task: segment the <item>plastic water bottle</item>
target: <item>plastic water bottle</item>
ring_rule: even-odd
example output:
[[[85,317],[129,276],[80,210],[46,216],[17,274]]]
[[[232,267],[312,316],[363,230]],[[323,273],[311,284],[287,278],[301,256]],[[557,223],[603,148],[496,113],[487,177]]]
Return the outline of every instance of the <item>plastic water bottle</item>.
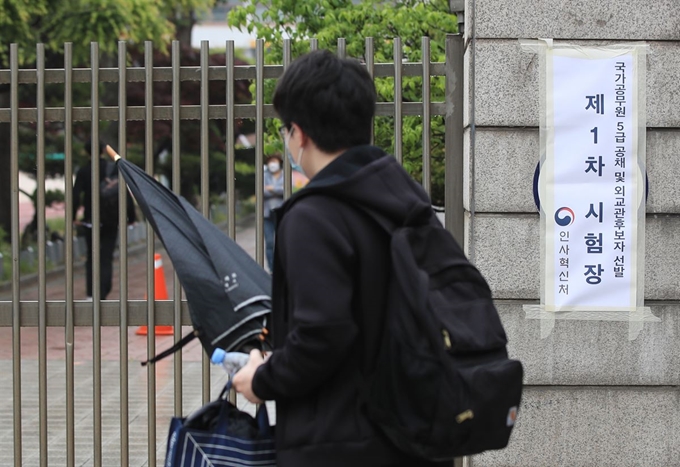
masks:
[[[246,365],[249,359],[249,355],[241,352],[227,352],[221,348],[216,348],[211,357],[211,363],[218,365],[222,365],[226,372],[231,376],[232,376],[244,366]]]

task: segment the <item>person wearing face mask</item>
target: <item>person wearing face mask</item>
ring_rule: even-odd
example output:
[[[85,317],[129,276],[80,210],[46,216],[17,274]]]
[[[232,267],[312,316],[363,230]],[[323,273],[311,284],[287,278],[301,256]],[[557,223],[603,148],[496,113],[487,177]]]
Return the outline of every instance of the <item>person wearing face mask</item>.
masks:
[[[270,271],[273,271],[275,232],[275,220],[273,210],[279,207],[283,202],[284,187],[283,182],[282,159],[279,154],[274,154],[267,157],[266,161],[266,169],[264,175],[264,231],[267,263]]]
[[[276,401],[276,446],[278,467],[416,467],[452,465],[415,459],[401,451],[368,416],[362,394],[376,366],[385,322],[391,259],[389,235],[360,207],[384,214],[401,226],[413,208],[432,210],[429,197],[392,156],[370,144],[376,103],[375,84],[364,66],[355,60],[340,58],[328,51],[314,51],[292,62],[278,83],[272,103],[283,124],[282,135],[291,167],[310,178],[306,186],[292,195],[276,212],[277,224],[274,268],[272,283],[272,316],[271,333],[274,349],[265,362],[259,350],[252,351],[248,362],[234,377],[232,386],[252,402]]]

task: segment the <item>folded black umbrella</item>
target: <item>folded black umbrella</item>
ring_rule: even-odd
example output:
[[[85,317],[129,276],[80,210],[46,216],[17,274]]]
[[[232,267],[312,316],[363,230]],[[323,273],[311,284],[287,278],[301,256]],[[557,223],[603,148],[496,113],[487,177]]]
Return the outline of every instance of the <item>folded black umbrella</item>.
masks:
[[[194,331],[171,348],[150,360],[154,362],[176,351],[195,337],[199,338],[209,356],[217,347],[229,351],[239,350],[244,344],[261,339],[266,333],[267,318],[271,311],[271,276],[258,264],[235,242],[201,214],[185,199],[169,190],[135,165],[122,159],[107,145],[107,150],[116,163],[129,188],[151,226],[162,242],[173,264],[176,273],[186,295]]]

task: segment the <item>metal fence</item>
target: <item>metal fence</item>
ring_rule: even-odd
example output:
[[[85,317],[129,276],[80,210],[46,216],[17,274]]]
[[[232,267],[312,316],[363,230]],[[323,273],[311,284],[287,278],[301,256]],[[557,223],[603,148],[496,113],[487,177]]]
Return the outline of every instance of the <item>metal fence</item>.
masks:
[[[6,379],[0,383],[0,409],[13,423],[0,428],[0,462],[4,465],[157,465],[163,457],[168,417],[183,414],[210,399],[215,380],[205,354],[199,363],[185,362],[180,353],[164,367],[152,365],[142,371],[135,360],[128,335],[131,327],[147,325],[146,357],[156,353],[155,325],[173,325],[175,342],[181,338],[182,326],[191,325],[176,277],[171,301],[129,299],[130,238],[124,221],[119,228],[119,269],[120,299],[103,301],[95,286],[92,303],[74,299],[74,277],[79,259],[78,245],[66,240],[60,247],[65,300],[47,300],[47,260],[54,254],[45,233],[45,122],[62,122],[64,135],[65,206],[65,239],[75,237],[70,215],[73,204],[73,122],[91,122],[91,141],[99,141],[100,121],[118,121],[118,151],[126,158],[127,121],[144,121],[144,163],[147,173],[154,174],[154,121],[165,120],[172,122],[172,190],[180,192],[180,128],[186,120],[200,120],[201,162],[200,209],[207,217],[211,208],[208,193],[208,128],[213,120],[226,120],[226,142],[233,142],[235,119],[255,119],[255,167],[263,167],[265,119],[275,117],[274,108],[264,100],[264,80],[279,78],[291,60],[291,43],[285,40],[283,65],[264,65],[265,43],[257,40],[254,66],[235,66],[234,44],[226,41],[226,66],[210,66],[207,41],[200,48],[200,66],[181,66],[179,42],[171,44],[172,67],[153,67],[153,44],[145,43],[144,66],[128,66],[126,44],[120,41],[118,67],[101,67],[98,43],[91,44],[91,68],[73,68],[72,44],[65,44],[63,69],[46,69],[44,45],[38,44],[36,69],[20,69],[17,45],[10,47],[10,69],[0,70],[0,85],[10,84],[10,108],[0,110],[0,123],[10,123],[12,230],[11,256],[2,259],[12,264],[11,298],[0,302],[0,331],[5,330]],[[462,97],[462,39],[458,36],[447,37],[445,63],[404,63],[374,63],[372,38],[365,42],[365,65],[374,78],[394,77],[394,102],[378,102],[375,115],[393,117],[395,157],[402,159],[402,117],[409,115],[422,115],[423,186],[430,189],[430,118],[437,115],[445,118],[446,199],[445,224],[461,242],[463,238],[462,181]],[[22,285],[19,259],[26,254],[20,250],[18,170],[20,124],[36,125],[38,238],[36,260],[37,301],[22,300]],[[89,83],[91,102],[99,103],[101,83],[118,83],[118,106],[74,107],[74,83]],[[146,290],[154,290],[154,235],[136,236],[141,240]],[[402,102],[402,78],[406,76],[423,77],[422,102]],[[255,259],[264,264],[263,221],[263,199],[258,195],[255,214]],[[237,232],[234,183],[227,183],[227,216],[224,230],[234,239]],[[200,105],[183,105],[180,101],[180,85],[189,81],[200,81]],[[238,79],[255,82],[253,104],[235,104],[234,87]],[[146,99],[144,106],[126,106],[127,83],[144,82]],[[172,105],[154,105],[153,83],[172,82]],[[45,85],[63,84],[64,106],[46,108]],[[76,331],[84,327],[91,341],[91,357],[75,358]],[[429,82],[434,75],[446,79],[446,101],[431,102]],[[36,357],[22,360],[22,344],[29,332],[38,332]],[[220,104],[209,103],[208,82],[224,83],[227,98]],[[18,99],[20,86],[35,86],[36,107],[21,107]],[[227,144],[224,156],[227,162],[226,181],[235,179],[235,145]],[[99,213],[95,212],[93,222],[94,278],[99,276],[98,251]],[[64,335],[59,348],[48,348],[48,330]],[[110,339],[117,339],[115,360],[101,350],[111,346]],[[263,174],[256,170],[255,193],[263,192]],[[422,57],[430,57],[430,40],[422,38]],[[394,39],[394,57],[403,56],[401,39]],[[120,219],[125,219],[124,189],[120,191]],[[345,39],[338,39],[338,54],[345,55]],[[99,159],[93,154],[93,173],[98,173]],[[289,175],[285,184],[286,197],[292,192]],[[99,196],[96,188],[92,194],[95,207]],[[291,172],[286,160],[286,174]]]

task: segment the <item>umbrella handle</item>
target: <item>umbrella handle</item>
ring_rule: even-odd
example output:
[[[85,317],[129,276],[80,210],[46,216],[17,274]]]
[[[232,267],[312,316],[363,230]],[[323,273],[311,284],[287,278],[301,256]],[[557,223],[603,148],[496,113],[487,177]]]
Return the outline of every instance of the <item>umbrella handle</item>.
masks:
[[[258,336],[258,340],[259,340],[261,344],[261,348],[260,349],[263,354],[263,356],[266,355],[267,350],[265,349],[265,345],[268,347],[269,351],[273,351],[273,347],[268,337],[269,333],[269,331],[266,327],[262,327],[262,331]]]

